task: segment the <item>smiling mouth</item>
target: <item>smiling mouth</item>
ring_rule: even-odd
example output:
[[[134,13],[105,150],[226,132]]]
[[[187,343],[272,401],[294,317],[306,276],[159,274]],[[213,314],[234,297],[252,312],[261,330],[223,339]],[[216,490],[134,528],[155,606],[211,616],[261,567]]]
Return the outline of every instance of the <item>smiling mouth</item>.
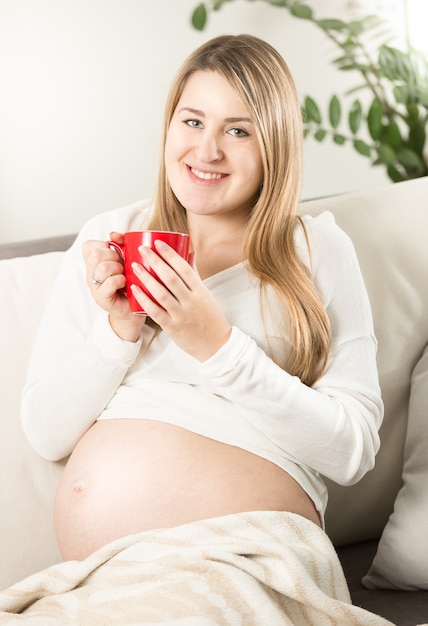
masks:
[[[225,177],[225,174],[214,173],[210,172],[203,172],[194,168],[190,168],[191,173],[202,180],[218,180]]]

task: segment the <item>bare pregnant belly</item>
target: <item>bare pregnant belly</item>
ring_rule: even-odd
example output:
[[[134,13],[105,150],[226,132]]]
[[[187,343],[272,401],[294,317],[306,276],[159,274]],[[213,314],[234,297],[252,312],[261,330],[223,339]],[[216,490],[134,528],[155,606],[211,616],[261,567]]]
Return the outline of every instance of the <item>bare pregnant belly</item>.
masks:
[[[298,513],[319,524],[319,518],[312,501],[292,477],[272,463],[246,451],[198,435],[176,426],[148,420],[132,419],[115,419],[96,422],[81,439],[67,463],[55,500],[55,526],[58,544],[64,559],[81,559],[100,547],[117,538],[140,531],[174,526],[192,521],[249,510],[285,510]]]

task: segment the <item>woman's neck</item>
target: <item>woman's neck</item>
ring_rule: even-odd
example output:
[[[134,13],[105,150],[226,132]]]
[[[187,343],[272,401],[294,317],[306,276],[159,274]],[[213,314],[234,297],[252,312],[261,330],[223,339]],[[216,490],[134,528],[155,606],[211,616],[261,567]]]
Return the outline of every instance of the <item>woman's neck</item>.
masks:
[[[241,222],[232,224],[231,221],[213,220],[190,220],[189,229],[193,249],[196,253],[196,265],[202,280],[232,266],[237,264],[243,260],[242,250],[242,246],[246,225]]]

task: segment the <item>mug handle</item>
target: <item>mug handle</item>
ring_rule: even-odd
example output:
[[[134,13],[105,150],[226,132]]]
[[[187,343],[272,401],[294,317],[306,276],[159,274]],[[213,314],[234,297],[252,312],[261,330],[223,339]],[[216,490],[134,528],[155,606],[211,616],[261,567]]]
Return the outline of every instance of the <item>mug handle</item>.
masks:
[[[109,245],[109,247],[117,251],[123,260],[125,259],[125,257],[124,246],[115,242],[109,240],[109,241],[105,242]]]

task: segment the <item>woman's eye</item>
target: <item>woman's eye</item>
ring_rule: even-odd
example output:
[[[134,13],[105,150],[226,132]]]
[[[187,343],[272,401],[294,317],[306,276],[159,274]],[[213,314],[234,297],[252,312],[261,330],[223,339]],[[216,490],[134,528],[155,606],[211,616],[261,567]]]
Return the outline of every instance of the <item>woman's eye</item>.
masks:
[[[246,131],[242,129],[238,128],[233,128],[227,131],[227,132],[232,135],[236,137],[244,137],[248,136],[249,133]]]
[[[184,123],[193,128],[201,128],[202,126],[201,122],[198,120],[192,119],[188,119],[190,120],[184,120]]]

